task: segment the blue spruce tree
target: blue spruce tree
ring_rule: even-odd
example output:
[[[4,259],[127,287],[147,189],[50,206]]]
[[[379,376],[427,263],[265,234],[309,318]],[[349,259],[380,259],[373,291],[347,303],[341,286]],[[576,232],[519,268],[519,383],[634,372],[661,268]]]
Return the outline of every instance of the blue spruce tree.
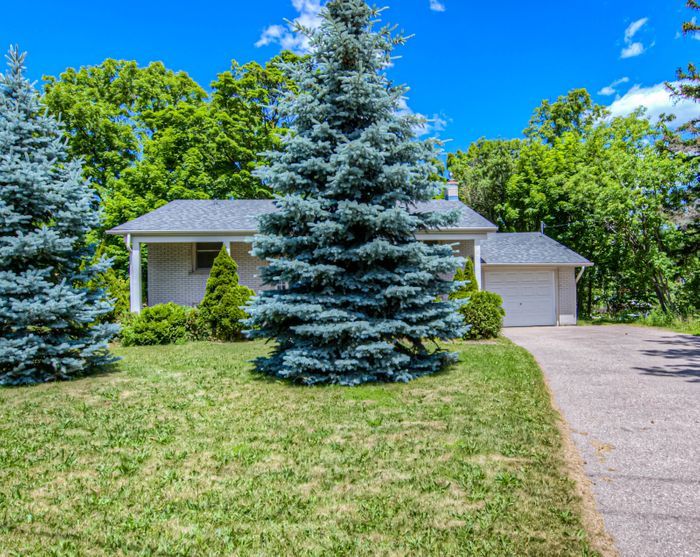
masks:
[[[264,282],[275,288],[260,294],[250,306],[250,336],[275,338],[277,344],[271,356],[257,360],[259,371],[308,384],[331,383],[351,385],[374,381],[404,381],[438,371],[456,358],[427,341],[459,337],[464,331],[454,302],[444,300],[452,289],[452,282],[441,278],[454,272],[464,262],[454,256],[450,245],[429,245],[416,240],[416,232],[452,224],[455,215],[419,212],[417,202],[432,200],[438,191],[435,177],[436,141],[417,141],[415,131],[422,120],[399,109],[407,88],[394,86],[385,75],[394,45],[404,42],[387,28],[375,29],[378,12],[361,0],[330,0],[322,12],[323,23],[319,30],[309,33],[312,55],[292,72],[300,92],[286,99],[281,108],[294,130],[260,175],[276,192],[278,211],[262,219],[252,252],[270,263],[261,271]]]
[[[16,385],[70,378],[93,370],[111,361],[107,346],[117,329],[115,325],[94,323],[112,308],[101,290],[89,289],[88,283],[107,268],[109,262],[102,260],[92,265],[93,249],[86,241],[86,234],[100,222],[94,195],[81,176],[81,163],[69,160],[60,126],[41,106],[37,92],[24,75],[24,56],[13,47],[8,54],[9,69],[0,79],[0,385]]]

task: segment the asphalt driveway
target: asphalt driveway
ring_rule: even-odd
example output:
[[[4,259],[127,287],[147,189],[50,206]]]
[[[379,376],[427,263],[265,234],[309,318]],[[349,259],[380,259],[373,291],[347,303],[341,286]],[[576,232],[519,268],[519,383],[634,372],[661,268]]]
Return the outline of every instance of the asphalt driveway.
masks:
[[[594,496],[607,528],[622,556],[700,556],[700,338],[655,329],[627,326],[584,326],[577,327],[505,329],[505,335],[531,352],[543,368],[557,403],[572,430],[573,439],[584,459],[586,473],[592,481]]]

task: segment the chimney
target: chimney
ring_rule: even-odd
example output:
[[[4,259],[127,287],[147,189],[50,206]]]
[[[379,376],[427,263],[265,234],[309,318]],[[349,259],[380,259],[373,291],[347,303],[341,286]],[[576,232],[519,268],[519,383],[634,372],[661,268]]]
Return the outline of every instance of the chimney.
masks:
[[[445,199],[450,201],[455,200],[459,200],[459,183],[454,180],[449,180],[445,186],[444,195]]]

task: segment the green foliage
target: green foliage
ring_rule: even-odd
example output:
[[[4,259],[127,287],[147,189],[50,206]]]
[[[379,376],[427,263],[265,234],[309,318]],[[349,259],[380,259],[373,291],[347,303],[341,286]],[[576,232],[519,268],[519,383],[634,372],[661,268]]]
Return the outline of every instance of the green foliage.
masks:
[[[122,241],[104,235],[104,230],[142,215],[175,199],[269,198],[271,193],[252,172],[265,160],[261,153],[275,148],[285,132],[284,122],[276,108],[279,97],[294,88],[281,67],[287,63],[295,64],[298,59],[293,53],[283,53],[262,66],[255,61],[241,66],[233,60],[230,71],[220,73],[212,84],[210,95],[185,73],[168,70],[159,62],[141,68],[135,62],[107,59],[100,65],[67,70],[57,77],[45,77],[44,103],[52,114],[59,115],[65,124],[71,154],[85,159],[85,170],[102,200],[105,222],[96,235],[104,243],[105,253],[114,258],[116,269],[126,271],[128,257]]]
[[[130,288],[128,278],[122,276],[111,268],[99,275],[93,283],[95,287],[104,289],[107,298],[112,300],[113,306],[111,311],[102,316],[101,321],[115,323],[119,322],[130,312]]]
[[[586,89],[573,89],[553,102],[545,100],[535,110],[528,127],[524,132],[526,136],[551,144],[567,133],[581,134],[588,129],[603,116],[604,110],[602,106],[595,104]]]
[[[237,264],[228,253],[225,247],[222,247],[213,264],[206,288],[206,293],[198,309],[200,323],[202,324],[202,329],[210,331],[213,338],[224,341],[241,340],[244,327],[243,321],[249,316],[243,308],[254,294],[252,290],[245,286],[239,284],[239,278],[237,272]]]
[[[580,312],[586,316],[598,311],[614,315],[633,312],[638,315],[656,304],[664,311],[682,315],[692,314],[697,309],[700,242],[697,196],[700,161],[669,148],[669,129],[664,121],[651,123],[642,111],[623,117],[599,118],[604,108],[593,104],[585,90],[575,90],[553,103],[546,101],[537,109],[528,129],[528,139],[519,142],[517,150],[508,151],[503,142],[477,142],[466,154],[460,153],[450,159],[450,172],[466,181],[463,197],[468,196],[481,179],[486,184],[493,175],[493,184],[505,182],[505,189],[493,189],[493,195],[482,196],[488,207],[483,212],[495,219],[503,231],[536,231],[544,221],[547,234],[593,261],[597,265],[586,272],[579,284]],[[494,168],[504,170],[499,178]],[[515,158],[507,164],[510,155]]]
[[[650,326],[666,328],[688,334],[700,336],[700,316],[697,315],[693,316],[679,317],[664,311],[657,307],[653,309],[648,315],[638,320],[639,323]]]
[[[483,138],[470,145],[467,152],[458,151],[448,155],[448,168],[452,177],[460,184],[460,199],[467,205],[491,221],[499,225],[504,222],[502,211],[506,198],[506,190],[507,184],[513,173],[520,149],[521,140],[488,140]]]
[[[478,291],[478,284],[474,270],[474,264],[471,258],[466,258],[466,262],[464,268],[459,268],[454,275],[454,281],[465,283],[449,295],[449,299],[454,300],[469,299],[472,293]]]
[[[191,327],[196,321],[196,309],[184,307],[173,303],[167,303],[144,308],[139,314],[131,314],[122,321],[121,343],[125,346],[141,346],[175,344],[181,344],[192,338]]]
[[[687,64],[687,69],[679,68],[676,72],[676,77],[678,81],[674,84],[668,82],[667,86],[676,99],[684,99],[700,103],[700,72],[696,64],[692,61]],[[680,127],[680,131],[684,132],[685,136],[675,134],[670,138],[672,147],[677,150],[685,152],[696,157],[700,156],[700,118],[695,117]],[[694,39],[700,39],[700,26],[697,20],[697,16],[693,16],[689,21],[685,21],[682,25],[682,31],[684,35]],[[687,0],[686,6],[695,12],[700,12],[700,3],[696,0]]]
[[[502,329],[505,312],[502,306],[503,302],[501,297],[497,294],[485,291],[478,291],[473,293],[469,297],[469,302],[459,310],[465,322],[470,328],[464,336],[465,339],[485,339],[496,338]]]

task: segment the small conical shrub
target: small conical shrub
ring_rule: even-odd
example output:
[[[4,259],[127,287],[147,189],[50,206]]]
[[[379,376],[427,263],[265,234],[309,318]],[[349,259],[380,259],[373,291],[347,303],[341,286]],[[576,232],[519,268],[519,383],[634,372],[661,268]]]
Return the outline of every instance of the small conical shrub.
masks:
[[[239,284],[239,278],[237,272],[237,265],[223,246],[213,264],[209,278],[207,282],[205,296],[199,307],[199,319],[203,326],[210,331],[212,337],[224,341],[238,340],[242,338],[242,332],[244,328],[243,320],[248,317],[243,308],[254,293],[250,288]]]
[[[469,298],[474,293],[478,291],[478,285],[475,274],[473,261],[467,257],[465,267],[457,270],[454,277],[454,282],[461,282],[465,283],[452,293],[448,297],[452,300],[457,300]]]

